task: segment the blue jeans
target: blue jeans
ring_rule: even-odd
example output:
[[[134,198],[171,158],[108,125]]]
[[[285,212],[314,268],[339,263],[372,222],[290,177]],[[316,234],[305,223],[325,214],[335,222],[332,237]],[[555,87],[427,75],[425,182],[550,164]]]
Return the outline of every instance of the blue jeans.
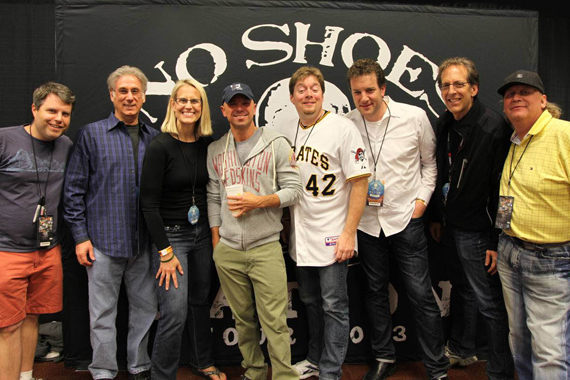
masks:
[[[213,272],[212,245],[209,225],[207,221],[193,226],[189,224],[183,225],[165,226],[166,233],[173,250],[183,269],[183,275],[177,273],[178,289],[171,284],[169,290],[165,290],[165,284],[158,286],[158,280],[155,280],[161,316],[158,323],[154,344],[152,358],[152,378],[156,380],[169,379],[175,380],[179,363],[182,335],[186,324],[189,337],[189,361],[192,366],[199,369],[203,369],[212,366],[214,362],[212,356],[212,338],[210,320],[210,310],[209,295]],[[153,269],[156,274],[160,265],[158,252],[154,251],[153,256]]]
[[[348,347],[349,329],[349,317],[347,283],[348,261],[341,263],[336,263],[323,267],[306,267],[296,266],[296,273],[300,298],[306,307],[310,339],[309,339],[307,360],[319,366],[319,378],[323,380],[335,380],[341,378],[341,367],[344,361]]]
[[[556,247],[522,242],[503,233],[500,237],[498,268],[502,283],[505,302],[507,308],[510,331],[509,337],[515,365],[520,380],[540,379],[559,380],[570,378],[570,295],[570,244]]]
[[[129,373],[136,374],[150,369],[151,364],[147,349],[150,328],[157,315],[157,300],[154,283],[154,277],[151,271],[151,260],[149,251],[143,252],[132,258],[121,258],[111,257],[94,248],[95,261],[91,267],[87,267],[91,337],[93,356],[92,362],[89,366],[89,370],[94,379],[113,378],[117,375],[118,370],[116,358],[116,328],[115,323],[117,312],[117,305],[121,283],[124,281],[129,304],[129,317],[127,343],[127,368]]]
[[[514,379],[514,367],[508,341],[509,330],[506,309],[504,305],[500,279],[498,275],[489,275],[485,266],[486,251],[489,245],[490,237],[489,231],[467,231],[446,225],[442,239],[442,243],[446,256],[445,258],[452,286],[451,295],[451,310],[452,328],[449,340],[449,348],[455,353],[464,358],[475,354],[475,342],[477,322],[477,309],[483,315],[486,327],[488,350],[488,358],[486,372],[490,379]]]
[[[389,282],[389,253],[391,249],[398,264],[403,282],[413,309],[419,343],[423,351],[423,362],[430,378],[436,378],[447,373],[449,362],[444,353],[444,339],[441,315],[432,290],[432,285],[429,273],[429,267],[427,245],[422,218],[412,219],[404,230],[387,238],[382,230],[379,237],[369,235],[359,230],[358,235],[358,241],[360,261],[367,278],[367,289],[366,302],[371,328],[371,340],[373,353],[378,360],[395,362],[395,350],[392,338],[392,322],[390,308],[388,288]]]

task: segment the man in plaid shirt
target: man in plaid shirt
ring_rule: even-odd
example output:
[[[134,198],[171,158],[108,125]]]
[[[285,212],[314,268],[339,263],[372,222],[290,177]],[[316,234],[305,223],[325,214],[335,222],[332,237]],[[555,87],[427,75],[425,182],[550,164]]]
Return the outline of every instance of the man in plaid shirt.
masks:
[[[89,306],[93,359],[89,369],[94,379],[112,379],[117,375],[115,322],[117,311],[117,302],[122,281],[124,281],[129,301],[129,328],[127,346],[129,379],[150,379],[150,359],[147,352],[149,329],[156,316],[157,304],[154,280],[151,268],[149,237],[139,209],[139,180],[146,147],[158,132],[139,120],[139,114],[145,99],[147,78],[137,67],[123,66],[111,73],[107,82],[114,110],[108,118],[88,125],[80,129],[69,161],[64,188],[64,216],[69,225],[76,244],[76,253],[79,263],[86,267],[88,276]]]

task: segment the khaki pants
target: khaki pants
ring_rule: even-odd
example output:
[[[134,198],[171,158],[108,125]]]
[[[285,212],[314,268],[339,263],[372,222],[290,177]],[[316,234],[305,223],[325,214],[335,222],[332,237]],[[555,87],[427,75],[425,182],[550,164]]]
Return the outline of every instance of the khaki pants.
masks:
[[[270,243],[245,251],[235,250],[222,243],[217,244],[213,255],[222,289],[230,306],[235,320],[240,350],[244,359],[242,365],[246,370],[245,376],[253,380],[265,380],[267,370],[259,343],[260,339],[259,323],[267,337],[269,354],[272,366],[272,378],[282,380],[299,378],[291,366],[290,335],[288,329],[286,317],[288,301],[286,270],[281,247],[278,242]],[[257,308],[258,321],[255,314]]]

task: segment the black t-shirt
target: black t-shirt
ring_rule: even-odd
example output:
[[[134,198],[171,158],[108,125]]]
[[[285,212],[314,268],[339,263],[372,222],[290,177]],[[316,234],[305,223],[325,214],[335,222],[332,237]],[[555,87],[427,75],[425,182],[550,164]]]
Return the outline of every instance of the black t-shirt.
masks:
[[[133,125],[129,125],[125,124],[126,129],[129,133],[133,147],[134,161],[136,177],[137,182],[138,184],[138,150],[140,138],[139,134],[140,128],[139,124]]]
[[[181,225],[189,224],[187,215],[192,203],[192,193],[194,192],[195,205],[200,209],[200,222],[207,219],[207,210],[206,187],[209,178],[206,166],[207,148],[212,141],[212,137],[201,137],[195,142],[190,143],[182,142],[167,133],[161,133],[151,142],[146,150],[141,179],[141,204],[145,219],[152,239],[158,250],[162,250],[170,245],[163,227],[176,224]]]

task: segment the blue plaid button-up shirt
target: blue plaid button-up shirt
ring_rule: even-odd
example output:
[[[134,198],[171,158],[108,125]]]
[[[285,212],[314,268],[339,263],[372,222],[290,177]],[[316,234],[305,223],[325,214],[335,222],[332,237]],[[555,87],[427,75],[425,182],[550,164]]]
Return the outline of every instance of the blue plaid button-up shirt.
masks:
[[[140,178],[146,148],[158,131],[142,123],[140,127],[140,138],[138,150],[138,176],[136,175],[133,148],[130,136],[124,124],[112,112],[109,118],[82,127],[77,134],[76,141],[67,166],[64,188],[64,217],[69,225],[76,244],[90,240],[94,247],[112,257],[133,257],[143,250],[148,250],[149,238],[140,210],[137,178]]]

